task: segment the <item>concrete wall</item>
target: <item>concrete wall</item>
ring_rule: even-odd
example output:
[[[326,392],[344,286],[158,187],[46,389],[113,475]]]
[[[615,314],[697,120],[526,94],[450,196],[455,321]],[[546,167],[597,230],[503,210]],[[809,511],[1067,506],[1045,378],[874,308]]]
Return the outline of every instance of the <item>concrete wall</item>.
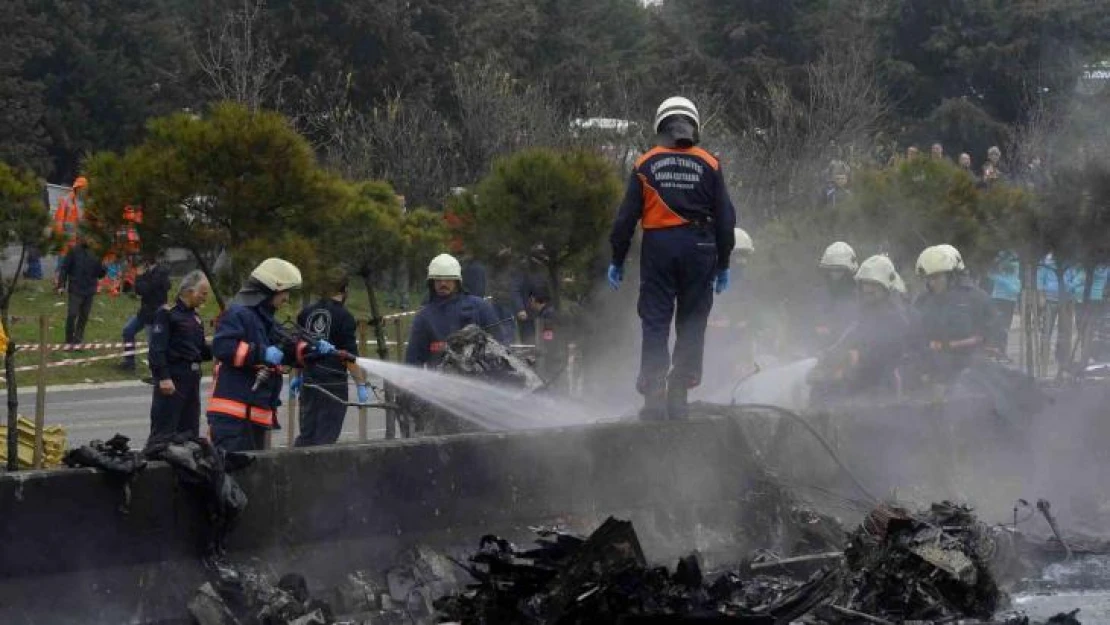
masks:
[[[683,423],[626,423],[532,432],[466,435],[258,454],[258,462],[237,476],[251,502],[230,539],[233,560],[261,559],[279,573],[301,572],[317,587],[330,586],[349,571],[386,571],[404,548],[423,543],[464,555],[474,548],[480,535],[492,532],[520,542],[531,538],[530,526],[560,524],[586,533],[610,515],[633,520],[650,559],[665,563],[696,548],[707,556],[707,565],[732,563],[756,547],[790,552],[800,536],[783,490],[853,524],[870,504],[806,428],[768,412],[706,408],[706,417]],[[91,469],[0,475],[0,623],[179,623],[188,597],[206,577],[198,559],[199,523],[196,510],[167,467],[155,463],[135,483],[130,515],[119,514],[119,490]],[[952,402],[863,406],[806,418],[868,491],[881,498],[892,496],[924,503],[946,497],[974,502],[987,520],[1006,521],[1015,497],[1049,497],[1066,525],[1074,520],[1063,500],[1069,489],[1088,501],[1093,488],[1078,482],[1081,471],[1096,485],[1110,479],[1110,420],[1105,419],[1106,387],[1056,393],[1055,403],[1040,419],[1019,428],[998,425],[991,403],[977,398]]]
[[[589,531],[610,514],[633,520],[650,556],[664,561],[699,546],[704,552],[727,547],[721,558],[788,539],[758,501],[770,492],[755,485],[743,434],[732,419],[712,419],[682,424],[618,424],[539,432],[471,435],[260,454],[255,464],[237,476],[251,501],[230,542],[234,559],[263,558],[281,573],[294,569],[318,584],[356,569],[385,570],[399,549],[418,543],[473,549],[482,533],[496,532],[520,540],[530,535],[529,526],[560,522]],[[32,472],[0,478],[0,623],[138,623],[168,621],[184,616],[185,601],[204,578],[197,559],[198,523],[196,511],[165,465],[153,465],[134,483],[131,513],[118,512],[119,491],[93,470]]]

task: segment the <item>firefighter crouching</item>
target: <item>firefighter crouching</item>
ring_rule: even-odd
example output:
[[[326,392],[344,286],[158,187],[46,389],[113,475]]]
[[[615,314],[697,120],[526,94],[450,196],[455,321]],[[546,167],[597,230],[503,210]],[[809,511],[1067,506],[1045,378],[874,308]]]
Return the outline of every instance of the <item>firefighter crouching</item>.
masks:
[[[257,266],[221,318],[212,345],[213,356],[217,362],[214,374],[214,383],[207,409],[211,440],[215,445],[228,451],[244,451],[259,450],[264,447],[266,432],[279,427],[276,417],[282,386],[281,366],[304,365],[304,356],[311,351],[323,355],[333,353],[336,349],[325,340],[317,341],[314,345],[302,340],[286,340],[274,319],[275,312],[289,301],[290,291],[301,287],[302,279],[299,269],[287,261],[271,257]]]

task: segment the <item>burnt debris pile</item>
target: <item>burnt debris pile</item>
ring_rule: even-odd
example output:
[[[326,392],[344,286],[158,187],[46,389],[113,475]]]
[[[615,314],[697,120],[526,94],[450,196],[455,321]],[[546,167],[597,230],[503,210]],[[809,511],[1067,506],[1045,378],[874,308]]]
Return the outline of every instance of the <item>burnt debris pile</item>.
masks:
[[[535,624],[668,623],[697,622],[776,623],[901,623],[990,622],[1008,603],[991,569],[1011,557],[1014,543],[1006,531],[980,522],[969,508],[943,502],[916,514],[888,505],[876,508],[850,536],[841,559],[824,552],[812,560],[827,563],[804,579],[788,574],[788,568],[758,563],[716,575],[704,574],[696,554],[682,559],[674,569],[648,566],[631,523],[610,518],[587,539],[544,529],[534,548],[520,549],[496,536],[484,536],[467,567],[476,582],[464,592],[444,597],[436,603],[442,622]],[[996,622],[1028,624],[1026,617],[1015,614]],[[765,571],[785,572],[780,576],[756,574]]]
[[[476,325],[468,325],[448,337],[442,359],[438,369],[443,372],[477,378],[490,383],[499,384],[531,391],[543,387],[543,381],[532,369],[526,361],[512,353],[509,349]]]

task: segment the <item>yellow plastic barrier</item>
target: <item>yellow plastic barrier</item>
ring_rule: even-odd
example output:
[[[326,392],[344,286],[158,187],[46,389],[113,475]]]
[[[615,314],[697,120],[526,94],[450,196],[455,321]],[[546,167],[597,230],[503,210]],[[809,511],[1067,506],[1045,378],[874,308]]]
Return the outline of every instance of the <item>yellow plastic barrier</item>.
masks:
[[[63,427],[56,425],[45,427],[43,431],[43,466],[47,468],[60,466],[66,450],[66,434]],[[30,469],[33,465],[35,430],[34,421],[21,416],[18,420],[18,452],[19,468],[24,469]],[[8,434],[6,426],[0,426],[0,464],[7,463],[7,438]]]

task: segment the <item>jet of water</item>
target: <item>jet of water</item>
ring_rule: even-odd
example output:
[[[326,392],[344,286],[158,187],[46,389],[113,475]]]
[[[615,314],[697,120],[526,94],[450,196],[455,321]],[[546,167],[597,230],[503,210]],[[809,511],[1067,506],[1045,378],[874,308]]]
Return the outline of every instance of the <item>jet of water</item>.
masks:
[[[708,400],[714,403],[727,404],[766,404],[797,411],[804,410],[808,405],[810,387],[806,380],[809,374],[817,364],[817,358],[809,358],[759,372],[743,382],[738,387],[717,390]]]
[[[395,386],[416,396],[438,408],[488,430],[498,431],[548,428],[588,424],[612,419],[603,418],[598,411],[573,400],[526,392],[489,384],[478,380],[376,359],[358,358],[358,364],[367,373],[386,380]]]

